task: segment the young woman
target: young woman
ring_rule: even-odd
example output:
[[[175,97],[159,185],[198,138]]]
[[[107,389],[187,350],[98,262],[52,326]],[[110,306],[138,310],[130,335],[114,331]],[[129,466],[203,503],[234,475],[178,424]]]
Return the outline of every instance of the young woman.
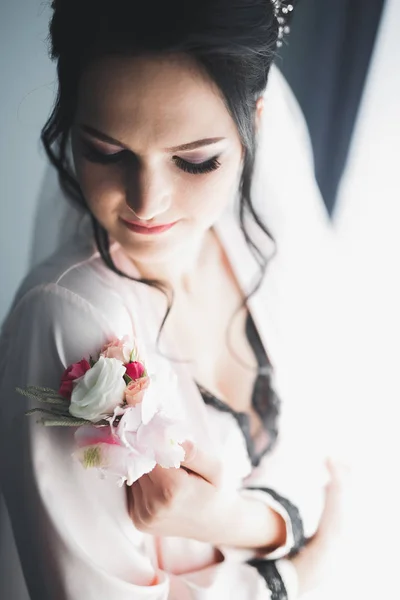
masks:
[[[52,58],[57,59],[59,90],[54,109],[42,132],[43,143],[67,193],[86,215],[77,234],[23,281],[1,334],[2,485],[31,599],[229,599],[251,600],[295,598],[321,578],[337,523],[339,486],[334,470],[327,488],[317,404],[325,401],[323,366],[312,331],[319,330],[317,283],[327,233],[322,218],[308,221],[309,230],[301,231],[301,215],[315,195],[307,151],[285,121],[285,110],[297,110],[274,66],[270,84],[278,93],[264,94],[287,10],[271,0],[136,1],[132,0],[54,0],[50,34]],[[155,469],[132,486],[120,488],[72,462],[73,434],[61,428],[44,428],[22,414],[28,407],[14,389],[31,383],[56,388],[66,366],[99,350],[111,337],[132,334],[160,357],[178,380],[177,393],[195,433],[196,444],[188,447],[183,469]],[[271,179],[260,177],[268,168],[268,129],[274,122],[280,129],[273,151],[281,154],[280,166]],[[251,460],[252,471],[227,493],[221,482],[227,477],[240,478],[242,463]],[[291,170],[291,155],[300,162]],[[293,209],[289,215],[285,207],[290,199]]]

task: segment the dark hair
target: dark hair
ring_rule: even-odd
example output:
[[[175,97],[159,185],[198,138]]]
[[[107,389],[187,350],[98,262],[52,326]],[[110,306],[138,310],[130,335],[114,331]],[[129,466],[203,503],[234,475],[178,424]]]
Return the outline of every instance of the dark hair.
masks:
[[[266,88],[269,71],[275,55],[278,36],[278,25],[272,0],[53,0],[49,37],[51,58],[57,61],[58,93],[51,115],[42,130],[41,138],[50,161],[58,171],[60,183],[69,198],[82,208],[88,210],[85,200],[68,161],[67,148],[70,129],[73,121],[79,80],[84,65],[93,59],[112,54],[131,55],[162,53],[185,54],[195,59],[219,88],[227,108],[235,122],[245,150],[244,164],[240,182],[239,221],[245,238],[260,266],[260,278],[252,293],[258,288],[264,275],[268,261],[247,231],[245,222],[249,216],[267,236],[272,237],[254,209],[251,199],[251,188],[256,149],[255,118],[256,101]],[[117,269],[110,254],[108,234],[91,214],[96,243],[102,259],[110,269],[123,276],[131,278]],[[156,286],[168,296],[168,288],[160,281],[140,279],[142,283]],[[159,335],[171,308],[171,297],[160,329]]]

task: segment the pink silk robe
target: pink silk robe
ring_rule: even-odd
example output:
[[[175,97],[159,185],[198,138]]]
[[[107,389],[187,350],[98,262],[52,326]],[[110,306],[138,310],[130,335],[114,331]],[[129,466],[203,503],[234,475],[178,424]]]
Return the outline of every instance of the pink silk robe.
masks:
[[[33,384],[58,388],[61,373],[69,364],[98,351],[111,337],[133,334],[151,348],[161,320],[147,287],[118,276],[105,266],[95,249],[86,218],[76,236],[29,274],[20,287],[2,331],[0,342],[0,407],[2,488],[30,597],[36,600],[165,600],[221,600],[268,600],[272,594],[255,568],[244,563],[254,553],[223,547],[224,562],[211,564],[214,549],[207,544],[176,538],[155,538],[137,531],[127,514],[125,491],[72,461],[73,429],[45,428],[23,415],[31,403],[15,392],[15,387]],[[267,487],[289,499],[300,511],[306,536],[314,534],[322,511],[326,478],[323,463],[325,455],[323,407],[333,393],[325,350],[329,334],[325,317],[329,264],[329,231],[312,174],[307,147],[304,152],[303,124],[297,113],[299,132],[284,121],[284,115],[297,110],[278,73],[273,69],[270,87],[278,91],[266,97],[266,114],[282,115],[281,138],[275,134],[276,145],[263,144],[254,189],[258,206],[277,241],[278,253],[271,262],[261,290],[249,301],[250,311],[275,370],[275,388],[282,401],[278,444],[240,485]],[[242,435],[233,417],[206,406],[185,365],[171,362],[168,367],[177,373],[179,396],[199,442],[222,457],[226,471],[235,474],[235,468],[247,457]],[[247,291],[257,269],[230,207],[215,227],[243,291]],[[267,557],[275,560],[290,599],[297,597],[297,576],[291,563],[285,557],[293,542],[293,531],[286,510],[267,492],[247,491],[282,514],[287,522],[287,542]],[[275,160],[274,177],[263,177],[264,165],[287,147],[283,140],[291,140],[291,151],[297,160],[290,178],[290,165]],[[135,268],[118,243],[113,241],[111,252],[117,267],[135,277]],[[169,338],[162,350],[175,355],[180,352]],[[263,140],[274,122],[266,117]],[[273,248],[262,239],[265,253]]]

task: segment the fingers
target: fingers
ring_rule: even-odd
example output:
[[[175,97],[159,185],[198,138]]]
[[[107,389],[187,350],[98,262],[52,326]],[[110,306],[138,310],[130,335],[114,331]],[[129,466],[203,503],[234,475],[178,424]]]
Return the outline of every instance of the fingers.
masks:
[[[146,493],[150,493],[150,487],[155,494],[160,490],[162,495],[165,496],[165,500],[167,500],[174,495],[182,484],[182,479],[188,475],[183,470],[172,468],[164,468],[158,465],[156,465],[152,471],[140,479],[143,489]]]
[[[148,474],[144,475],[133,485],[134,509],[131,513],[131,517],[135,525],[140,531],[150,533],[162,530],[165,525],[172,519],[180,518],[182,510],[182,505],[187,505],[187,486],[184,480],[190,476],[182,469],[165,469],[158,465]]]
[[[346,486],[347,482],[350,472],[350,467],[344,463],[340,461],[334,459],[331,457],[327,459],[326,464],[330,477],[330,481],[333,486],[337,488],[342,488]]]
[[[142,531],[150,531],[152,527],[160,525],[169,513],[179,511],[181,506],[187,504],[187,499],[195,497],[199,490],[199,486],[206,486],[210,484],[217,487],[221,476],[221,469],[219,461],[205,452],[194,446],[191,442],[183,444],[185,451],[185,461],[180,465],[184,468],[163,468],[157,464],[151,472],[143,476],[133,484],[128,492],[128,507],[129,513],[137,528]]]
[[[197,448],[195,444],[190,440],[185,440],[181,445],[182,447],[185,451],[185,461],[189,461],[193,459],[195,456],[197,452]]]
[[[137,516],[140,511],[143,500],[143,496],[138,480],[130,486],[126,486],[128,512],[132,520],[135,521],[137,520]]]
[[[218,486],[221,479],[221,466],[219,460],[213,456],[194,446],[193,442],[187,441],[182,444],[186,452],[185,459],[180,465],[195,473],[213,485]]]
[[[326,487],[325,502],[318,529],[316,533],[300,554],[291,559],[298,573],[299,585],[299,595],[313,590],[330,579],[337,571],[343,549],[343,542],[342,535],[345,523],[345,500],[347,489],[348,467],[336,460],[329,459],[326,464],[330,479]]]
[[[349,468],[343,464],[330,458],[327,462],[327,467],[330,476],[330,480],[326,487],[325,506],[321,518],[320,525],[317,532],[316,537],[321,538],[327,538],[336,537],[342,531],[344,516],[344,498],[349,470]]]

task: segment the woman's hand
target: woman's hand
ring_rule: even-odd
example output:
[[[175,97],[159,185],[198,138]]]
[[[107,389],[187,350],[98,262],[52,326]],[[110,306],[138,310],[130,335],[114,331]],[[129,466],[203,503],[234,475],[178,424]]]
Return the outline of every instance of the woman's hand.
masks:
[[[220,484],[221,480],[222,468],[218,460],[187,443],[186,448],[186,458],[180,469],[166,469],[156,466],[148,475],[144,475],[127,490],[129,513],[137,529],[152,535],[182,537],[210,543],[215,546],[235,546],[252,548],[279,545],[285,542],[286,529],[282,537],[282,518],[262,503],[241,497],[236,491],[223,489]]]
[[[332,573],[332,569],[337,562],[340,555],[340,537],[344,516],[344,501],[346,468],[330,461],[327,465],[330,473],[330,481],[327,487],[325,505],[318,530],[313,538],[301,552],[291,560],[297,571],[299,582],[299,595],[311,591],[325,582]]]
[[[129,488],[127,488],[129,513],[135,525],[140,531],[161,536],[173,536],[189,538],[205,541],[215,540],[219,535],[223,518],[232,507],[233,498],[219,491],[221,468],[219,462],[213,457],[195,449],[189,442],[185,444],[186,457],[180,469],[165,469],[157,465],[149,474],[143,476]]]

